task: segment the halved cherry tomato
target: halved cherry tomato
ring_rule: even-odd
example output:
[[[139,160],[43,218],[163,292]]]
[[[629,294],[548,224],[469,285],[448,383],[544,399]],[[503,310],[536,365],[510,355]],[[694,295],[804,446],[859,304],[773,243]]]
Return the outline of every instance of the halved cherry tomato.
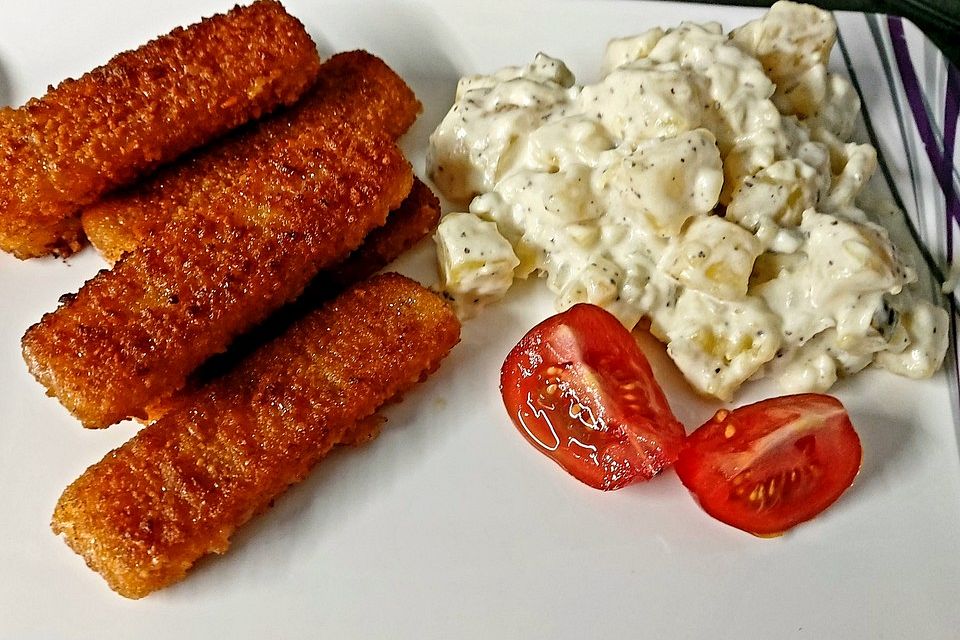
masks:
[[[801,394],[770,399],[730,411],[722,410],[688,437],[675,467],[682,482],[694,494],[705,511],[722,522],[759,536],[773,536],[814,517],[833,503],[851,485],[861,466],[862,452],[860,441],[842,404],[835,398],[819,394]]]
[[[516,426],[528,441],[579,480],[593,487],[605,490],[618,489],[639,479],[648,479],[676,460],[685,435],[684,428],[674,417],[646,359],[631,335],[614,316],[594,305],[578,304],[536,326],[522,338],[506,358],[501,371],[501,391],[506,408]]]

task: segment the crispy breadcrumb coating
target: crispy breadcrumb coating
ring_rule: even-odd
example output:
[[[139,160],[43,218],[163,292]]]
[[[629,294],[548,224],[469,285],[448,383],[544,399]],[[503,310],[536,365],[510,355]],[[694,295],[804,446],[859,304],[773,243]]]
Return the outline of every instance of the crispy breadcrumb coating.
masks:
[[[141,430],[135,437],[84,472],[62,495],[53,514],[52,528],[123,596],[137,599],[183,578],[195,561],[209,553],[224,553],[235,530],[267,506],[290,485],[299,481],[336,443],[350,444],[375,434],[377,422],[370,419],[377,408],[431,373],[459,339],[459,322],[442,298],[400,275],[388,274],[364,282],[297,322],[286,334],[257,351],[230,374],[197,391],[186,405]]]
[[[320,65],[316,47],[302,25],[273,0],[259,0],[250,5],[210,18],[186,28],[179,28],[132,51],[125,52],[77,79],[69,79],[18,109],[0,108],[0,248],[22,258],[54,254],[69,255],[82,245],[82,232],[77,211],[112,189],[128,183],[152,169],[282,104],[291,104],[312,84]]]
[[[440,203],[434,193],[421,180],[415,179],[413,188],[400,207],[389,214],[386,224],[370,233],[361,246],[340,263],[322,271],[313,279],[299,298],[273,314],[262,323],[234,341],[226,352],[211,357],[189,376],[186,386],[182,390],[163,400],[149,405],[147,421],[153,421],[183,403],[195,389],[230,371],[253,351],[282,334],[296,321],[348,287],[367,278],[387,265],[435,229],[440,217]]]
[[[250,125],[223,139],[199,150],[189,157],[165,168],[146,180],[111,194],[87,207],[82,214],[83,228],[90,241],[109,261],[114,262],[124,253],[135,248],[144,237],[162,227],[173,215],[204,208],[223,191],[232,189],[238,177],[249,171],[250,165],[267,160],[275,141],[314,127],[327,120],[334,119],[383,130],[393,137],[399,137],[413,124],[420,110],[420,103],[405,82],[379,58],[362,50],[336,54],[321,65],[316,84],[296,105]]]
[[[339,264],[324,272],[311,283],[306,292],[309,304],[316,304],[316,300],[331,297],[350,285],[371,276],[405,252],[435,229],[440,218],[440,203],[436,195],[420,179],[415,179],[413,188],[400,207],[390,213],[385,225],[371,232],[360,247]]]
[[[112,270],[99,273],[72,296],[65,296],[60,307],[28,330],[22,341],[24,357],[32,374],[87,427],[105,427],[127,417],[146,417],[146,407],[177,391],[197,366],[286,303],[296,298],[317,272],[342,260],[401,203],[412,187],[411,168],[390,136],[332,120],[277,142],[268,159],[253,166],[226,192],[195,215],[175,217],[133,252],[125,255]]]

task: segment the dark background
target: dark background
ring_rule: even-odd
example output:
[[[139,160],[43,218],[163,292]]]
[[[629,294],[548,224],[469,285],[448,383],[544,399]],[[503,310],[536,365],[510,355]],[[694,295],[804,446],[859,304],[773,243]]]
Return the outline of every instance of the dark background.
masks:
[[[926,34],[956,65],[960,67],[960,0],[878,0],[873,1],[855,0],[805,0],[826,9],[857,11],[900,15],[909,19],[922,29]],[[725,4],[755,6],[770,6],[774,0],[700,0],[714,4]]]

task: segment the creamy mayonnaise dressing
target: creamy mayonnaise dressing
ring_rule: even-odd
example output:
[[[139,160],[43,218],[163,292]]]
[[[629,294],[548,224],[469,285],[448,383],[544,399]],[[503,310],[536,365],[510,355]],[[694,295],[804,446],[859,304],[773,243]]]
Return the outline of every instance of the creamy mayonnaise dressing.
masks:
[[[602,81],[581,87],[563,62],[540,53],[529,65],[461,79],[453,107],[431,137],[427,169],[436,184],[450,200],[469,204],[469,211],[446,215],[436,235],[443,287],[466,317],[506,292],[514,278],[543,273],[561,308],[585,301],[605,307],[630,329],[644,317],[694,388],[725,400],[745,381],[772,372],[787,391],[825,391],[840,377],[874,363],[907,377],[928,377],[939,367],[948,344],[946,311],[914,296],[904,287],[917,279],[914,271],[883,230],[855,202],[877,165],[874,148],[849,141],[861,105],[849,82],[825,69],[837,28],[830,14],[810,6],[778,1],[764,17],[724,35],[719,24],[686,24],[609,42],[604,58]]]

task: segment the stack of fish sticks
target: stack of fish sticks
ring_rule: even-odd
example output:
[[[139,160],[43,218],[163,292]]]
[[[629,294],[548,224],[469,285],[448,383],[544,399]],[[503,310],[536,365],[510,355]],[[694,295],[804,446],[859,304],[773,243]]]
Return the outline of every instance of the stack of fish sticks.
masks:
[[[399,274],[369,277],[430,232],[439,219],[439,200],[415,176],[395,142],[416,120],[421,106],[410,88],[382,60],[360,50],[321,60],[305,28],[273,0],[261,0],[169,33],[17,108],[0,110],[0,247],[20,258],[72,254],[88,239],[114,266],[99,273],[28,330],[22,340],[23,356],[34,377],[87,428],[103,428],[132,417],[148,423],[134,438],[91,467],[62,493],[52,526],[119,594],[136,599],[179,580],[202,555],[226,551],[231,533],[309,471],[333,446],[369,437],[377,409],[430,374],[459,339],[459,323],[447,304],[432,292]]]

